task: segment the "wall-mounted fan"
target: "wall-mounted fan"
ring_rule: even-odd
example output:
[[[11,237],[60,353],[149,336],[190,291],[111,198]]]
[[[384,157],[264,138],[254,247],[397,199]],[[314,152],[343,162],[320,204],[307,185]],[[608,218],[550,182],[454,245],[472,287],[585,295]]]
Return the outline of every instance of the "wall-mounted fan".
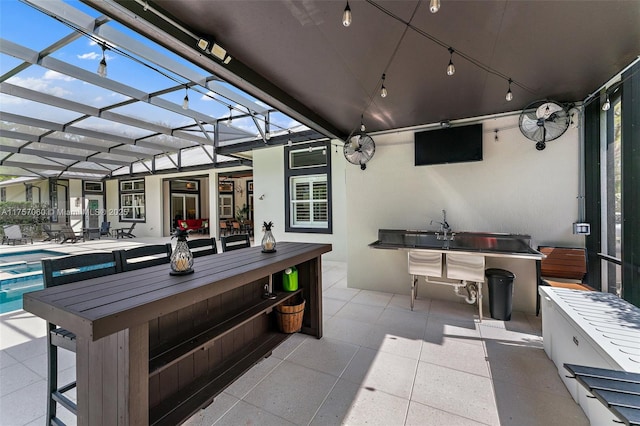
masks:
[[[345,157],[351,164],[360,165],[361,170],[366,170],[366,164],[373,156],[375,152],[375,144],[372,138],[364,132],[352,136],[344,145],[343,152]]]
[[[519,118],[519,127],[523,135],[529,139],[536,142],[536,149],[543,150],[546,146],[546,142],[554,140],[560,137],[567,129],[570,123],[570,118],[565,107],[556,102],[548,100],[540,100],[529,104],[522,112]]]

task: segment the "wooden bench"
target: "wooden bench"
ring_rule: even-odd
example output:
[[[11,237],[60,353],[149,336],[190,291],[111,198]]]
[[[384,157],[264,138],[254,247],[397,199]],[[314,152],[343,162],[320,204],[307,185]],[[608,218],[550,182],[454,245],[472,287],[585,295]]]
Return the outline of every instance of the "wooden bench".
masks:
[[[558,287],[578,290],[593,291],[595,289],[586,284],[587,280],[587,268],[586,249],[582,248],[569,248],[545,246],[541,246],[537,249],[547,257],[541,260],[541,280],[540,285],[548,285],[554,287]]]

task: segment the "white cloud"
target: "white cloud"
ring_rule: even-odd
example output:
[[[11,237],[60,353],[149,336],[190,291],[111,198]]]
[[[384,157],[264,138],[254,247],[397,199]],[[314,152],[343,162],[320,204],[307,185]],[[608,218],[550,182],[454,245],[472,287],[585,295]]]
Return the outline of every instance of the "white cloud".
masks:
[[[95,60],[99,58],[101,58],[101,56],[99,53],[95,52],[88,52],[83,54],[77,55],[78,59],[85,60]]]
[[[73,81],[76,79],[75,78],[62,74],[56,71],[51,70],[47,70],[44,75],[43,78],[46,80],[61,80],[69,82],[69,81]]]
[[[49,94],[59,97],[63,97],[72,93],[60,87],[56,86],[51,86],[47,80],[36,78],[29,78],[13,77],[7,80],[10,83],[22,87],[28,88],[32,90]]]

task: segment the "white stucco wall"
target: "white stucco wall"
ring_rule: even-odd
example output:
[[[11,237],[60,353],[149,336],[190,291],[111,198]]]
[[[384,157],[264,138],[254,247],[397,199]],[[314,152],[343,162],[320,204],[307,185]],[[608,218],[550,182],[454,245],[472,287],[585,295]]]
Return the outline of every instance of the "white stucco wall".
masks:
[[[410,289],[405,252],[369,249],[367,245],[377,239],[377,232],[380,228],[403,229],[437,229],[438,225],[430,225],[430,220],[441,220],[441,210],[446,209],[448,222],[455,231],[471,231],[530,234],[534,248],[542,244],[582,246],[585,238],[572,234],[572,223],[578,219],[579,155],[578,129],[570,129],[560,138],[549,143],[544,151],[536,151],[534,142],[523,137],[518,128],[518,115],[484,121],[483,162],[428,166],[414,166],[413,131],[374,136],[376,153],[364,172],[354,165],[346,168],[346,212],[348,279],[348,287],[408,294]],[[535,264],[531,262],[492,260],[486,265],[510,270],[517,274],[513,309],[532,311],[535,301]],[[452,287],[430,285],[421,293],[454,299]],[[495,128],[499,129],[498,142],[494,141]]]
[[[273,233],[277,241],[293,241],[327,243],[332,243],[332,251],[323,256],[324,259],[345,261],[346,257],[346,238],[347,232],[345,220],[346,210],[345,196],[346,196],[344,160],[341,147],[336,154],[336,149],[332,146],[330,150],[332,165],[332,200],[333,234],[285,233],[285,211],[284,148],[283,146],[264,149],[253,151],[254,183],[255,243],[259,244],[263,234],[260,227],[264,221],[274,221]]]

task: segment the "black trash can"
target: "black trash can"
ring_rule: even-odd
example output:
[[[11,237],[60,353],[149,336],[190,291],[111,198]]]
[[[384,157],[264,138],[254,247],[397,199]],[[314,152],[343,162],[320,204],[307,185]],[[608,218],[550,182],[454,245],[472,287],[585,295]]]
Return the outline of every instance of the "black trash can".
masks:
[[[513,283],[516,276],[511,272],[506,270],[495,268],[489,268],[484,272],[488,280],[489,292],[489,296],[490,314],[492,318],[502,320],[509,321],[511,317],[512,307]]]

